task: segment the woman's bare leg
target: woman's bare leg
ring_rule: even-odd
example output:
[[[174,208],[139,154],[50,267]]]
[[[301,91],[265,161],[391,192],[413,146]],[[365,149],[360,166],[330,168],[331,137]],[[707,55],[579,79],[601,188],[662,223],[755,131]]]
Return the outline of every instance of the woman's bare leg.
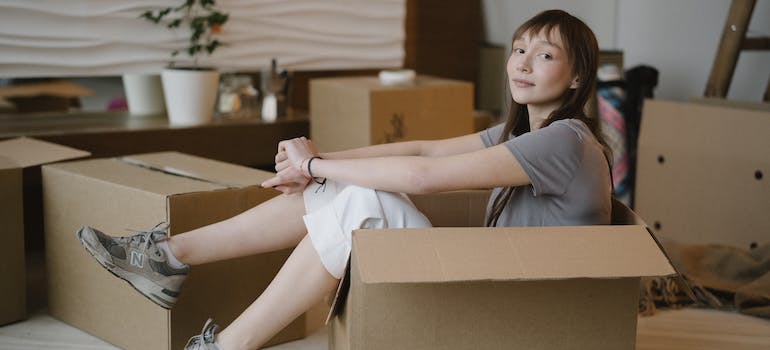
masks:
[[[290,256],[282,268],[268,287],[243,313],[218,335],[218,342],[224,350],[245,349],[255,349],[261,346],[292,321],[304,312],[319,302],[337,286],[339,280],[334,277],[326,270],[310,240],[309,236],[305,236]]]
[[[183,263],[194,265],[284,249],[296,246],[307,232],[302,217],[305,213],[304,203],[302,193],[288,195],[280,195],[229,219],[196,229],[185,233],[174,235],[167,241],[171,250],[176,258]]]

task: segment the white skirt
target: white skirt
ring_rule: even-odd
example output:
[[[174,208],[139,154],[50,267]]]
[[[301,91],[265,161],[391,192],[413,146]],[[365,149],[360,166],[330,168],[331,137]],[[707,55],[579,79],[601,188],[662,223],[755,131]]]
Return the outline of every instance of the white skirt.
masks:
[[[335,278],[342,279],[351,251],[352,231],[357,229],[378,228],[419,228],[432,227],[429,221],[404,194],[374,190],[327,180],[326,185],[310,184],[303,193],[306,213],[303,219],[314,247],[318,253],[325,268]]]

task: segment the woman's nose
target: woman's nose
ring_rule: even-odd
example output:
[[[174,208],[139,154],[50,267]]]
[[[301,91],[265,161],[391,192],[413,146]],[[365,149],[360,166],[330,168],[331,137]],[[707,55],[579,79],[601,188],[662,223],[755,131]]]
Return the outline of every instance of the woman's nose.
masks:
[[[512,58],[512,67],[516,70],[514,71],[525,72],[530,72],[530,67],[528,63],[526,58],[522,56],[518,56],[520,57],[516,57]]]
[[[528,60],[525,58],[523,57],[519,59],[516,65],[516,69],[522,72],[530,72],[531,69]]]

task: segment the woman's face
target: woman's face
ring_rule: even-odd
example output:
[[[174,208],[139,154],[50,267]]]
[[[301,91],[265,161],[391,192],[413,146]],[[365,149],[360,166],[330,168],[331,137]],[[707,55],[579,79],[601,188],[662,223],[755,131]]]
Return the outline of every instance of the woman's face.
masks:
[[[519,104],[527,105],[531,112],[533,108],[541,109],[546,108],[556,109],[561,103],[562,97],[568,88],[577,88],[577,81],[567,54],[564,47],[558,28],[554,28],[549,35],[544,31],[534,34],[527,32],[513,42],[512,51],[507,63],[507,71],[512,99]]]

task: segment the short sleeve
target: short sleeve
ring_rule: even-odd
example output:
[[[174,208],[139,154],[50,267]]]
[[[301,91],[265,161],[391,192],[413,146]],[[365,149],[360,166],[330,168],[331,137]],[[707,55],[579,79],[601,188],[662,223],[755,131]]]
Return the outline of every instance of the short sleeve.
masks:
[[[531,181],[534,195],[560,195],[565,193],[569,184],[580,165],[583,151],[581,135],[568,124],[562,121],[558,121],[544,128],[521,135],[504,143],[521,165]]]
[[[478,133],[480,136],[485,147],[490,147],[496,145],[504,129],[505,123],[501,123],[493,127],[483,130]]]

